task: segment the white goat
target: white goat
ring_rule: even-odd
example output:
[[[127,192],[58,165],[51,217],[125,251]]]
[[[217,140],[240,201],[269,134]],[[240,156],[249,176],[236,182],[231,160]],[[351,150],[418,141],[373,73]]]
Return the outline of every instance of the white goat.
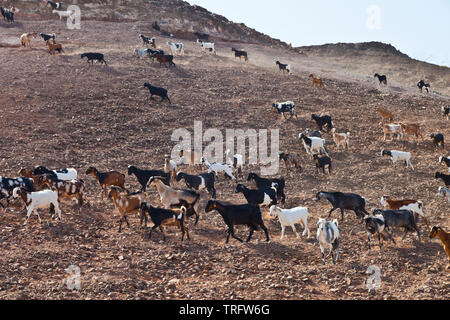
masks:
[[[207,166],[208,170],[208,173],[214,172],[217,177],[219,173],[223,172],[226,176],[230,177],[233,181],[237,179],[233,176],[233,174],[231,166],[224,164],[213,163],[211,164],[206,158],[202,157],[201,159],[201,163],[203,163]]]
[[[75,12],[73,11],[65,11],[53,10],[52,13],[55,14],[55,13],[59,15],[59,16],[60,21],[62,17],[69,17],[75,14]]]
[[[172,54],[175,55],[175,54],[184,55],[184,47],[183,43],[173,43],[169,41],[167,43],[170,47]]]
[[[299,135],[299,139],[301,139],[303,143],[305,149],[308,154],[312,154],[319,153],[317,154],[323,153],[327,155],[329,155],[328,154],[325,148],[325,140],[321,138],[315,137],[307,137],[305,134],[301,133]]]
[[[410,160],[411,160],[411,153],[409,152],[405,152],[394,150],[389,151],[387,150],[382,150],[381,155],[384,156],[390,156],[393,162],[395,168],[395,165],[397,161],[405,161],[406,167],[410,166],[414,171],[414,168]]]
[[[440,187],[438,191],[438,195],[445,197],[447,197],[447,199],[450,203],[450,189],[449,189],[446,187]]]
[[[239,154],[232,155],[230,150],[228,148],[226,151],[227,164],[232,166],[235,170],[237,170],[240,175],[243,172],[244,160],[243,156]]]
[[[295,227],[295,223],[303,224],[304,230],[302,236],[308,235],[308,239],[310,236],[310,231],[308,227],[308,220],[307,222],[308,214],[308,209],[305,207],[298,207],[290,209],[282,209],[274,205],[270,209],[270,216],[272,217],[277,216],[281,225],[282,231],[280,240],[283,240],[285,233],[285,227],[290,226],[296,234],[297,238],[301,238],[297,231]]]
[[[217,54],[215,48],[215,44],[213,43],[205,42],[201,42],[198,40],[196,41],[201,43],[202,52],[214,52],[214,54]]]
[[[386,141],[386,136],[389,135],[387,134],[392,135],[392,140],[394,135],[397,135],[397,139],[400,140],[400,138],[403,139],[404,133],[403,135],[403,130],[401,124],[387,124],[379,123],[379,124],[383,130],[384,135],[384,139],[382,140]]]
[[[327,219],[319,219],[318,223],[317,238],[318,242],[319,242],[322,255],[322,264],[325,265],[325,246],[329,246],[330,250],[331,257],[334,265],[339,258],[339,235],[338,222],[336,218],[331,222],[325,220]]]
[[[13,197],[16,198],[20,196],[24,202],[27,208],[27,215],[23,226],[26,226],[29,218],[32,212],[34,211],[38,218],[40,223],[42,223],[42,221],[37,210],[41,208],[50,208],[52,204],[58,215],[58,220],[61,221],[61,211],[59,207],[58,196],[58,192],[50,190],[45,190],[37,192],[28,192],[24,189],[18,187],[13,190]],[[56,217],[54,212],[52,218]]]
[[[134,53],[138,55],[141,58],[139,59],[143,59],[148,56],[148,49],[145,49],[141,50],[136,48],[134,51]]]

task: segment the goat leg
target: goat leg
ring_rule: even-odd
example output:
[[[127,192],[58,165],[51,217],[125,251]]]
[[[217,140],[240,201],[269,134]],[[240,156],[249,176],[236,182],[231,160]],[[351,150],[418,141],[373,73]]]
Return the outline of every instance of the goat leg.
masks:
[[[339,208],[334,208],[334,207],[330,210],[328,218],[330,218],[333,211],[337,210]]]
[[[247,242],[249,242],[250,241],[252,236],[254,232],[254,228],[252,227],[250,227],[250,230],[249,235],[246,241]]]

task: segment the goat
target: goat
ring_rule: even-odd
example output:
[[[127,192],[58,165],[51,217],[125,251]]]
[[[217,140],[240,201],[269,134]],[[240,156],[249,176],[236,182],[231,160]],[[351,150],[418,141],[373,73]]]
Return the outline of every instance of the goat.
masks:
[[[234,51],[235,57],[236,59],[237,57],[241,60],[243,58],[246,60],[244,61],[248,61],[248,55],[246,51],[238,50],[234,48],[232,48],[233,53]]]
[[[149,56],[152,60],[153,62],[156,57],[154,56],[157,54],[163,55],[164,57],[165,53],[164,51],[159,49],[160,50],[153,50],[149,48],[147,50]]]
[[[283,64],[278,61],[276,61],[276,65],[278,65],[279,69],[279,71],[284,73],[286,71],[289,75],[291,71],[291,69],[290,65],[286,64]]]
[[[134,53],[138,55],[141,58],[139,59],[143,59],[148,56],[149,56],[149,52],[148,49],[145,49],[141,50],[137,48],[135,48],[134,51]]]
[[[276,187],[277,200],[280,200],[282,205],[284,205],[285,204],[286,196],[284,192],[285,185],[285,181],[284,178],[276,179],[270,179],[259,177],[256,173],[250,172],[247,178],[247,182],[254,181],[257,188],[260,189]]]
[[[429,226],[428,222],[424,214],[423,209],[423,202],[421,201],[408,199],[404,200],[394,200],[387,196],[383,196],[380,200],[381,205],[385,208],[387,207],[388,208],[392,210],[409,210],[415,213],[415,215],[416,219],[419,214],[424,220],[428,227]]]
[[[421,133],[420,126],[419,124],[409,124],[399,123],[401,126],[403,134],[404,133],[410,135],[414,135],[417,139],[421,138],[423,142],[424,139]]]
[[[62,18],[63,17],[70,17],[75,14],[73,10],[71,11],[65,11],[53,10],[52,13],[55,14],[55,13],[58,14],[60,21]]]
[[[450,189],[445,187],[440,187],[438,190],[438,195],[445,197],[447,197],[447,199],[450,203]]]
[[[164,205],[165,209],[168,209],[172,206],[179,204],[182,199],[189,205],[193,207],[196,218],[195,225],[197,225],[199,218],[199,206],[200,194],[190,190],[180,190],[174,189],[164,184],[160,178],[156,177],[151,177],[148,185],[155,187],[158,192],[160,196],[161,203]]]
[[[51,34],[51,35],[43,33],[40,33],[40,35],[43,39],[45,41],[49,41],[47,40],[53,39],[53,42],[56,43],[56,38],[55,34]]]
[[[128,174],[129,176],[134,174],[136,177],[141,186],[141,192],[146,192],[147,185],[149,181],[152,177],[158,177],[162,182],[168,186],[170,185],[170,182],[171,174],[161,170],[145,170],[138,168],[135,166],[128,166]]]
[[[156,39],[151,37],[147,37],[142,34],[139,35],[139,36],[142,40],[144,45],[150,45],[154,48],[156,49]]]
[[[385,226],[391,229],[395,227],[399,227],[404,228],[404,234],[401,240],[404,240],[406,236],[408,231],[416,231],[420,242],[420,232],[416,224],[416,221],[414,217],[414,213],[409,210],[383,210],[377,209],[372,212],[373,217],[379,214],[383,216],[385,222]]]
[[[0,177],[0,199],[5,198],[8,207],[10,203],[10,199],[13,195],[13,191],[16,187],[20,187],[24,188],[27,192],[32,192],[37,191],[34,182],[30,179],[26,177],[12,178]],[[5,208],[3,204],[0,204],[4,208]]]
[[[450,269],[450,233],[446,232],[442,228],[438,226],[434,226],[431,231],[430,234],[430,239],[432,239],[436,237],[439,237],[442,243],[444,249],[448,257],[448,263],[446,269]]]
[[[331,131],[333,138],[333,139],[337,147],[340,148],[341,146],[345,149],[347,149],[349,148],[349,144],[350,132],[344,133],[337,133],[335,128],[331,129]]]
[[[47,5],[51,4],[50,5],[54,11],[56,9],[61,9],[61,4],[62,6],[61,2],[57,2],[47,1]]]
[[[169,41],[168,43],[167,41],[167,46],[168,44],[170,48],[173,55],[175,54],[180,55],[184,55],[184,47],[183,43],[173,43]]]
[[[310,231],[308,227],[308,209],[305,207],[297,207],[290,209],[282,209],[274,205],[270,207],[270,217],[278,217],[280,224],[281,224],[282,232],[280,240],[283,240],[285,233],[285,227],[290,226],[295,233],[298,239],[300,237],[295,227],[295,223],[299,223],[303,225],[304,231],[302,235],[303,237],[307,234],[310,239]]]
[[[171,156],[166,154],[165,157],[164,173],[170,175],[170,183],[175,182],[177,169],[177,163],[173,160],[171,160]]]
[[[157,21],[155,21],[152,25],[152,29],[156,30],[157,31],[161,31],[160,27]]]
[[[203,165],[204,163],[208,169],[208,173],[214,172],[215,176],[217,177],[219,173],[223,172],[225,176],[233,180],[237,180],[236,179],[233,174],[233,172],[231,166],[225,164],[211,163],[205,158],[201,157],[200,161]]]
[[[82,60],[85,56],[87,58],[87,62],[92,61],[92,66],[94,62],[94,60],[96,60],[100,63],[107,65],[106,61],[104,59],[104,55],[100,53],[96,53],[88,52],[89,53],[85,53],[81,54],[81,58]]]
[[[313,86],[316,85],[318,85],[320,87],[324,87],[323,80],[319,78],[315,78],[315,77],[312,73],[311,75],[310,73],[309,78],[311,78]]]
[[[446,186],[450,186],[450,175],[443,174],[438,172],[436,172],[435,175],[435,179],[442,179],[444,182]]]
[[[323,130],[323,126],[327,125],[327,131],[330,132],[331,128],[332,130],[334,126],[333,125],[332,119],[329,115],[319,116],[315,114],[312,114],[311,119],[314,120],[319,128],[320,132],[321,131]]]
[[[262,189],[254,190],[249,189],[242,184],[238,184],[236,188],[235,193],[242,193],[246,199],[249,204],[264,206],[268,206],[269,207],[277,204],[277,193],[276,184],[272,187],[266,187]]]
[[[283,161],[287,169],[291,166],[300,171],[301,173],[302,169],[301,164],[300,165],[301,160],[299,155],[295,153],[285,153],[281,152],[280,154],[279,152],[279,159]]]
[[[181,150],[179,154],[179,157],[184,159],[184,163],[189,165],[190,166],[199,165],[201,164],[202,154],[200,151],[192,150]]]
[[[154,229],[159,228],[163,236],[163,240],[165,241],[165,235],[163,230],[163,226],[173,226],[179,228],[182,233],[181,241],[183,241],[186,232],[188,240],[190,240],[189,230],[184,224],[185,217],[186,213],[186,208],[181,206],[180,212],[176,212],[171,210],[153,207],[145,201],[140,204],[140,209],[141,215],[149,214],[150,218],[154,224],[150,231],[149,238],[151,238],[152,232]]]
[[[47,168],[43,166],[38,166],[33,169],[32,174],[33,176],[47,174],[51,175],[55,178],[61,180],[76,180],[78,175],[76,169],[72,168],[68,168],[57,170],[50,170]]]
[[[328,218],[330,218],[333,211],[340,209],[341,213],[341,220],[344,221],[344,210],[350,210],[355,212],[357,217],[363,218],[365,215],[369,215],[365,208],[366,202],[365,198],[359,195],[351,193],[333,192],[327,192],[321,191],[316,194],[315,200],[319,202],[321,198],[327,199],[333,206],[329,213]]]
[[[317,233],[317,239],[319,243],[322,255],[322,264],[325,265],[325,246],[329,246],[330,250],[329,255],[331,254],[333,264],[335,264],[339,258],[339,231],[337,218],[331,222],[327,221],[324,219],[319,219],[317,224],[318,228]]]
[[[236,154],[232,155],[230,149],[228,149],[227,148],[226,153],[227,164],[232,166],[234,170],[237,170],[239,175],[243,174],[244,158],[242,155],[238,154]]]
[[[176,175],[176,181],[184,180],[188,188],[193,189],[198,191],[207,189],[207,191],[212,197],[214,200],[216,197],[216,191],[214,185],[215,179],[215,175],[211,173],[204,173],[197,176],[187,174],[179,171]]]
[[[23,47],[27,47],[31,48],[31,38],[37,37],[35,36],[38,34],[34,33],[25,33],[20,36],[20,40],[21,44]]]
[[[173,63],[173,58],[175,58],[171,55],[166,55],[159,52],[156,53],[152,56],[155,57],[160,64],[160,67],[164,62],[164,64],[168,64],[168,66],[166,65],[167,68],[170,68],[171,65],[176,66],[174,62]]]
[[[305,149],[307,153],[312,155],[315,153],[324,154],[328,155],[328,153],[325,147],[325,140],[321,138],[315,137],[307,137],[304,133],[300,133],[299,135],[299,139],[301,139],[303,143]]]
[[[315,154],[314,156],[313,154],[313,159],[316,165],[317,172],[318,172],[319,174],[321,169],[324,175],[325,173],[325,168],[327,165],[328,169],[328,174],[331,174],[332,166],[332,162],[330,157],[328,156],[324,156],[319,158],[319,156]]]
[[[278,114],[282,114],[286,120],[287,118],[285,114],[286,113],[290,112],[290,118],[294,117],[294,115],[296,119],[298,119],[297,114],[295,111],[295,105],[292,101],[289,101],[281,103],[276,103],[272,104],[272,105],[278,113]]]
[[[49,49],[49,53],[53,55],[54,53],[55,55],[55,51],[58,51],[58,53],[62,54],[64,51],[61,44],[60,43],[56,44],[57,43],[51,43],[49,39],[46,43]]]
[[[417,85],[421,92],[423,92],[423,88],[424,86],[428,94],[430,91],[430,84],[425,83],[424,80],[420,80]]]
[[[384,75],[380,75],[377,73],[373,76],[377,78],[378,78],[380,86],[383,82],[383,84],[387,85],[387,77]]]
[[[442,106],[441,111],[442,109],[443,115],[444,116],[447,118],[448,121],[450,117],[450,106]]]
[[[169,103],[170,105],[171,103],[171,101],[168,96],[168,92],[166,89],[158,87],[155,87],[150,84],[146,82],[145,84],[144,82],[144,87],[148,88],[148,89],[150,93],[150,100],[153,100],[153,97],[154,95],[162,97],[161,98],[161,102],[166,99]]]
[[[312,131],[311,133],[311,129],[307,128],[304,133],[306,135],[309,137],[313,137],[322,138],[322,134],[321,131]]]
[[[14,21],[14,10],[8,9],[1,7],[0,6],[0,10],[3,17],[7,22],[13,23]]]
[[[443,150],[444,148],[444,138],[443,134],[440,133],[436,134],[432,133],[430,136],[430,137],[432,140],[434,145],[437,147],[440,145],[442,148]]]
[[[214,52],[215,56],[217,54],[215,48],[215,44],[213,43],[204,42],[200,42],[201,44],[202,52],[208,51],[210,52]],[[198,39],[197,42],[199,42]]]
[[[376,233],[378,237],[379,244],[380,250],[382,249],[381,234],[385,234],[386,235],[396,244],[396,243],[391,234],[387,231],[383,215],[379,214],[378,215],[372,216],[365,216],[364,219],[365,224],[365,228],[368,234],[368,247],[369,247],[368,251],[370,254],[371,248],[370,244],[371,242],[371,236],[375,234]]]
[[[386,137],[387,135],[391,135],[393,140],[394,136],[395,135],[396,135],[398,140],[402,139],[404,135],[403,132],[403,130],[401,124],[389,124],[379,123],[379,124],[383,131],[384,136],[383,141],[386,141]]]
[[[203,41],[208,41],[209,39],[209,34],[199,32],[195,32],[194,35],[196,35],[197,39],[197,42],[201,41],[205,40]]]
[[[31,192],[22,187],[16,187],[13,191],[13,197],[16,198],[21,197],[27,208],[27,215],[23,226],[26,226],[29,218],[32,212],[34,211],[38,218],[40,223],[42,223],[42,221],[37,210],[37,209],[42,208],[49,208],[52,213],[52,219],[56,218],[55,217],[54,209],[58,215],[58,220],[61,221],[61,211],[59,207],[58,194],[56,191],[49,190],[45,190],[36,192]]]
[[[128,191],[125,187],[125,175],[121,173],[116,171],[106,172],[103,173],[99,171],[94,167],[89,167],[86,172],[85,174],[89,175],[90,174],[94,176],[99,183],[101,188],[103,189],[102,198],[102,200],[107,193],[106,187],[109,186],[115,186],[119,187],[128,192]]]
[[[47,185],[49,189],[55,189],[58,193],[58,199],[64,198],[77,200],[78,207],[78,211],[81,212],[81,208],[83,205],[84,192],[85,186],[83,180],[60,180],[56,178],[53,175],[45,174],[38,177],[38,184],[41,188],[45,185]]]
[[[394,150],[388,151],[390,150],[384,150],[384,148],[381,152],[381,156],[387,156],[391,157],[394,167],[396,166],[396,162],[399,161],[405,161],[406,167],[410,166],[413,171],[414,169],[414,168],[411,162],[411,153],[409,152],[405,152]]]
[[[261,212],[259,207],[251,204],[239,205],[232,205],[217,201],[211,200],[207,203],[205,210],[206,213],[210,212],[214,210],[220,214],[228,228],[226,243],[229,243],[230,235],[241,243],[243,240],[234,235],[234,225],[248,225],[250,232],[246,242],[250,241],[254,231],[259,229],[259,226],[265,233],[267,242],[270,242],[268,231],[264,224]]]
[[[450,157],[445,157],[441,156],[440,158],[439,156],[439,163],[447,165],[449,173],[450,171]]]
[[[142,194],[134,195],[123,195],[117,187],[113,186],[110,191],[108,195],[108,199],[113,199],[114,205],[118,212],[120,217],[119,228],[119,234],[122,230],[122,224],[124,220],[130,229],[130,226],[127,218],[127,214],[140,214],[141,216],[140,205],[142,201]],[[142,225],[142,215],[141,218],[141,227]]]
[[[393,121],[393,116],[391,112],[386,110],[384,110],[380,108],[378,108],[377,111],[381,117],[384,124],[385,123],[389,123]]]

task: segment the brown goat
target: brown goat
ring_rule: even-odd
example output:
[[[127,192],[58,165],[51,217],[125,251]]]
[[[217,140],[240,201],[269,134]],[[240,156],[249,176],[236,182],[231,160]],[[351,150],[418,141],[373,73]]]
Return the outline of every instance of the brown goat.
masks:
[[[49,53],[51,54],[55,54],[55,51],[58,51],[60,54],[64,51],[61,44],[60,43],[56,44],[53,40],[47,40],[46,43],[49,49]]]
[[[119,172],[115,171],[113,171],[105,173],[100,172],[94,167],[89,167],[87,171],[86,170],[86,174],[91,174],[96,178],[104,192],[102,194],[102,200],[106,194],[107,192],[106,187],[109,186],[115,186],[119,187],[128,192],[128,191],[125,187],[125,175]]]
[[[424,138],[421,133],[419,124],[408,124],[400,123],[401,126],[404,133],[404,134],[409,135],[413,135],[418,139],[419,139],[419,135],[420,136],[423,142]]]
[[[299,155],[295,153],[280,153],[279,155],[279,159],[284,161],[286,167],[288,170],[290,166],[292,166],[297,169],[301,171],[302,171],[302,168],[300,164],[301,160]]]
[[[33,180],[33,183],[36,191],[42,190],[41,189],[38,184],[38,181],[40,176],[38,175],[33,175],[33,170],[31,169],[21,168],[18,172],[18,176],[23,177],[29,178]]]
[[[313,86],[316,85],[320,86],[321,87],[325,86],[324,85],[322,79],[318,78],[315,78],[313,74],[311,74],[310,73],[309,78],[311,78]]]
[[[438,226],[434,226],[431,231],[430,234],[430,238],[432,239],[436,237],[439,237],[442,243],[444,249],[448,257],[448,263],[446,269],[450,269],[450,233],[446,232],[442,228]]]
[[[127,219],[127,214],[138,214],[141,218],[141,227],[143,218],[140,209],[140,204],[143,199],[141,194],[135,195],[126,195],[121,193],[119,187],[112,187],[108,195],[108,199],[113,199],[115,207],[119,213],[120,219],[119,230],[119,234],[122,230],[122,224],[124,220],[129,228],[131,228]]]
[[[380,108],[378,108],[377,112],[378,112],[382,119],[383,123],[389,123],[393,122],[393,116],[391,112],[386,110],[384,110]]]
[[[175,66],[175,64],[173,61],[173,56],[169,55],[165,55],[158,53],[157,52],[154,56],[160,64],[160,66],[163,64],[167,64],[168,62],[169,66],[167,67],[173,66],[171,65]]]

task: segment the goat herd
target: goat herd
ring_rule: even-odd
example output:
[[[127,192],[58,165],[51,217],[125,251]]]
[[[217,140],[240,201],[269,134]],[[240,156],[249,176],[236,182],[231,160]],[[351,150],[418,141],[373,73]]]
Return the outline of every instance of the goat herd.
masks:
[[[212,199],[207,202],[205,212],[218,211],[228,228],[226,242],[232,237],[242,242],[235,234],[234,228],[237,224],[249,226],[248,243],[255,230],[263,229],[268,242],[269,234],[264,222],[260,207],[265,206],[270,208],[270,216],[278,218],[281,225],[281,241],[284,237],[286,226],[290,226],[299,238],[295,224],[300,223],[304,229],[303,236],[311,237],[308,225],[308,208],[302,207],[283,209],[278,206],[278,201],[285,205],[284,178],[274,179],[263,178],[254,173],[248,173],[247,181],[254,181],[257,189],[250,189],[243,184],[236,185],[235,193],[242,193],[249,203],[237,205],[216,200],[215,181],[220,173],[235,181],[235,174],[243,176],[243,155],[233,155],[227,150],[227,164],[211,163],[198,152],[184,149],[179,155],[189,166],[204,165],[208,171],[197,175],[191,175],[177,170],[180,165],[166,156],[164,170],[145,170],[132,166],[128,167],[128,175],[135,175],[142,188],[139,192],[130,193],[125,186],[125,175],[117,171],[101,172],[91,166],[84,174],[94,176],[102,189],[102,196],[112,200],[120,216],[119,233],[124,222],[129,226],[127,215],[138,214],[141,226],[147,227],[149,217],[154,225],[149,233],[159,228],[165,240],[163,226],[172,226],[181,230],[183,240],[185,235],[190,239],[189,230],[184,220],[195,215],[195,226],[200,218],[199,204],[201,196],[200,191],[206,190]],[[37,209],[49,207],[53,218],[61,219],[60,201],[64,199],[76,200],[80,211],[85,201],[85,184],[75,169],[51,170],[41,165],[32,169],[20,168],[17,178],[0,177],[0,200],[5,199],[8,206],[11,198],[21,198],[28,212],[23,225],[27,223],[33,211],[41,222]],[[395,243],[391,232],[394,227],[403,228],[405,237],[408,231],[416,231],[420,242],[420,233],[417,223],[420,216],[428,227],[430,226],[423,212],[423,203],[418,200],[395,200],[385,196],[381,198],[381,204],[388,210],[376,209],[370,215],[366,210],[366,201],[361,195],[346,193],[321,191],[316,194],[315,200],[327,199],[332,205],[328,218],[338,208],[344,221],[344,210],[352,210],[362,219],[368,234],[369,250],[372,235],[377,235],[380,249],[382,245],[381,236],[386,237]],[[338,148],[349,149],[350,132],[338,133],[329,114],[314,115],[310,117],[318,125],[318,131],[307,130],[298,135],[307,153],[311,155],[319,172],[331,174],[333,164],[321,133],[326,126]],[[168,55],[156,46],[157,39],[140,34],[139,37],[147,48],[133,50],[138,57],[156,59],[161,65],[174,66],[174,55],[184,55],[184,43],[167,42],[172,54]],[[322,263],[325,264],[325,247],[329,249],[334,264],[339,258],[340,233],[338,220],[329,221],[319,218],[317,236],[322,255]],[[385,141],[387,135],[396,136],[399,140],[407,133],[423,139],[419,124],[393,123],[393,114],[387,110],[377,109],[383,121],[379,124],[383,131]],[[390,157],[394,164],[401,160],[414,171],[410,153],[396,150],[382,150],[381,155]],[[440,227],[436,226],[431,229],[430,237],[440,237],[450,262],[450,235]],[[51,54],[64,52],[61,44],[57,43],[55,34],[40,33]],[[301,170],[300,157],[294,153],[280,153],[279,157],[287,166]],[[286,112],[297,118],[294,102],[288,102],[272,104],[276,111],[286,118]],[[209,35],[196,33],[202,51],[216,54],[214,43],[208,41]],[[146,199],[146,187],[156,188],[163,207],[153,207]],[[171,103],[167,90],[145,83],[151,94],[151,100],[155,94]],[[94,60],[107,65],[103,53],[87,52],[80,56],[93,64]],[[38,33],[25,33],[19,38],[23,47],[31,47],[31,38],[36,37]],[[434,145],[444,148],[444,136],[440,133],[430,135]],[[1,12],[5,20],[14,21],[14,8],[8,10],[1,8]],[[231,48],[236,58],[248,60],[247,52]],[[450,186],[450,176],[437,172],[435,177],[443,180],[446,186]],[[292,73],[289,65],[275,61],[281,72]],[[438,193],[450,200],[450,189],[441,186]],[[323,81],[311,74],[312,84],[324,87]],[[177,189],[172,186],[183,179],[188,189]],[[447,165],[450,173],[450,157],[440,157],[439,162]],[[376,74],[381,84],[387,84],[387,77]],[[54,10],[61,8],[61,4],[48,1]],[[417,87],[429,89],[429,85],[422,80]],[[442,112],[449,118],[450,107],[443,107]]]

